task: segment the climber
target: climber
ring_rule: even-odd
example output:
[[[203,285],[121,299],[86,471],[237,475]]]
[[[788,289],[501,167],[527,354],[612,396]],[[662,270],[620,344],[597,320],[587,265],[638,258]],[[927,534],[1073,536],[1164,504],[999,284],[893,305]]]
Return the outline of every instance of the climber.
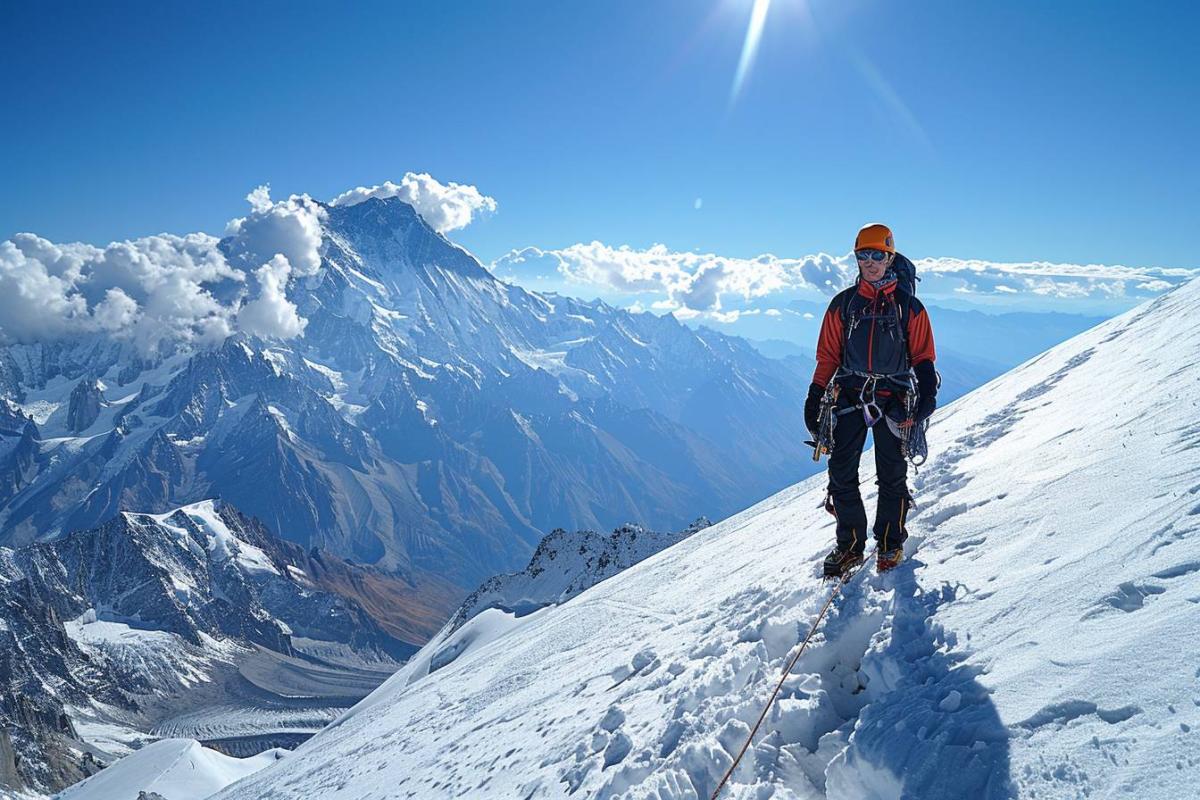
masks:
[[[901,440],[906,428],[922,425],[936,407],[937,380],[933,334],[927,311],[915,295],[915,266],[895,249],[893,234],[887,226],[873,222],[860,229],[853,247],[859,274],[855,284],[833,297],[823,318],[817,348],[817,362],[805,407],[805,422],[810,431],[817,432],[827,387],[838,389],[830,410],[835,419],[829,462],[829,480],[826,507],[836,518],[836,546],[823,562],[826,577],[845,577],[863,561],[868,521],[859,489],[859,465],[868,430],[874,431],[874,448],[879,491],[873,533],[877,543],[877,569],[882,572],[894,568],[903,558],[903,545],[907,535],[904,518],[912,499],[906,484],[907,466]]]

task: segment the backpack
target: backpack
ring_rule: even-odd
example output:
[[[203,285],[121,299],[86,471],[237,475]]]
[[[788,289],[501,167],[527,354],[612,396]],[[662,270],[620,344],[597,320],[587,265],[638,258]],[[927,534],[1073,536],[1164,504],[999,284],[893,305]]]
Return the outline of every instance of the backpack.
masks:
[[[912,261],[905,256],[897,252],[893,262],[892,268],[897,277],[897,282],[899,287],[907,292],[912,296],[916,296],[916,284],[920,279],[916,273],[916,268]]]

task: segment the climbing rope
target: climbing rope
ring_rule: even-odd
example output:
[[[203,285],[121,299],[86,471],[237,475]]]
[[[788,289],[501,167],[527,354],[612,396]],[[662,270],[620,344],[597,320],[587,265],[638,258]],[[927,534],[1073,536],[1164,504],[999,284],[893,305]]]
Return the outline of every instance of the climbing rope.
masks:
[[[711,800],[717,800],[719,794],[739,764],[777,697],[784,683],[801,656],[805,651],[825,615],[843,586],[853,578],[866,562],[865,560],[842,579],[837,581],[796,653],[787,664],[776,687],[733,762],[722,778],[711,796]]]

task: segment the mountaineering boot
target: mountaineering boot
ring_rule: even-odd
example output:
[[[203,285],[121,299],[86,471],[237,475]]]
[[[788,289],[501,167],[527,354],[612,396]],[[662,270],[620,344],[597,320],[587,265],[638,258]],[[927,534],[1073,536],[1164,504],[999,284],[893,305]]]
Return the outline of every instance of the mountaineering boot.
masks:
[[[842,550],[835,548],[824,560],[824,578],[845,578],[858,566],[864,562],[863,553],[855,550]]]
[[[877,572],[885,572],[894,568],[900,564],[904,556],[903,547],[897,547],[888,551],[879,550],[877,556]]]

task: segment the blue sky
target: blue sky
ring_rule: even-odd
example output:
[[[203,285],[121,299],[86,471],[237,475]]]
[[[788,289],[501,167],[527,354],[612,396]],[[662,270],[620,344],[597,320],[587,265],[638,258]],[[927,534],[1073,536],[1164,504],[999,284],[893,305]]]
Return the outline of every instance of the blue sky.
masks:
[[[756,55],[738,97],[730,95],[755,0],[564,2],[514,2],[4,4],[0,12],[4,123],[0,127],[0,239],[27,230],[56,241],[105,242],[161,232],[220,231],[246,208],[243,196],[265,182],[277,197],[300,191],[325,200],[351,187],[397,180],[409,170],[476,186],[499,207],[451,236],[488,262],[518,248],[562,249],[581,243],[693,251],[737,258],[845,252],[859,224],[880,219],[894,226],[901,249],[916,257],[1193,267],[1196,230],[1200,86],[1194,41],[1200,15],[1193,4],[1090,2],[894,2],[771,0]]]

